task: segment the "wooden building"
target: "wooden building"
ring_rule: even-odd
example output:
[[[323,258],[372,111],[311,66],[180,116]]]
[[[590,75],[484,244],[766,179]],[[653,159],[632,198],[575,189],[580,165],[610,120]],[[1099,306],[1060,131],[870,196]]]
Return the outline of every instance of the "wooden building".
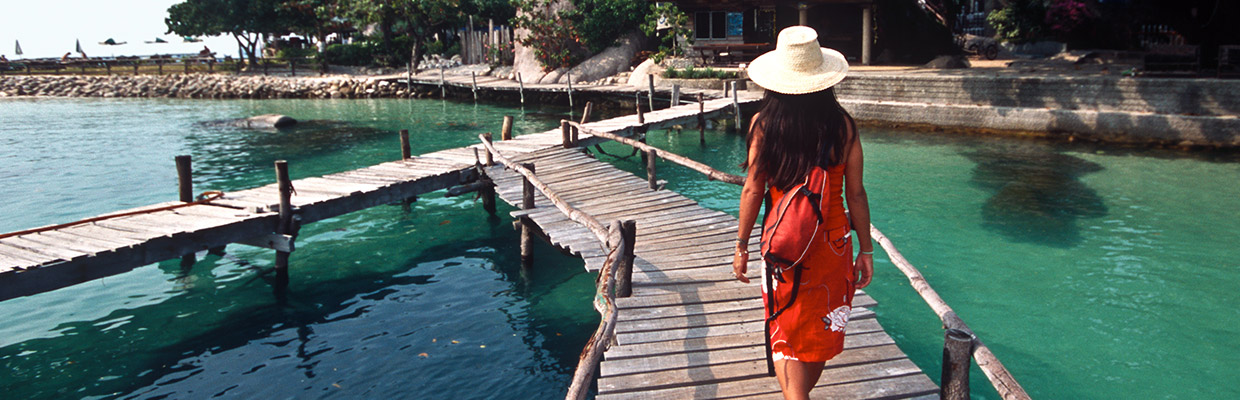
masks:
[[[873,42],[874,0],[679,0],[674,3],[688,15],[694,38],[693,54],[709,58],[720,56],[727,60],[743,62],[773,48],[779,31],[789,26],[806,25],[818,31],[820,45],[841,51],[851,63],[870,64]]]

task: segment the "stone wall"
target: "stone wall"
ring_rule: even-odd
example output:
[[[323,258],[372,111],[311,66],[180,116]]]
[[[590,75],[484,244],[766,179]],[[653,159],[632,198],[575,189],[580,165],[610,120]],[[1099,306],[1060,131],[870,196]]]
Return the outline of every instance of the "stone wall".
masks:
[[[1100,77],[1062,77],[956,76],[904,74],[853,74],[836,88],[842,103],[860,120],[882,124],[944,128],[1008,131],[1106,141],[1235,147],[1240,144],[1240,81],[1208,79],[1175,79]]]
[[[158,76],[143,75],[137,76],[11,76],[0,78],[0,97],[23,96],[92,97],[155,97],[178,98],[245,98],[260,99],[283,98],[358,98],[381,97],[418,97],[429,95],[431,92],[419,92],[416,86],[411,93],[405,86],[379,80],[342,78],[325,79],[195,74],[178,74]]]

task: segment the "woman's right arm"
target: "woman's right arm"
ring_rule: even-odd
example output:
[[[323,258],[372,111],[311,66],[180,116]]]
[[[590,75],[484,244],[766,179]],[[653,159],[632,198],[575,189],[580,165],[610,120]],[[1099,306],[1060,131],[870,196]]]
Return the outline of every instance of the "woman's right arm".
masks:
[[[870,284],[873,274],[873,245],[870,232],[870,214],[867,195],[863,182],[863,169],[864,161],[861,143],[855,122],[849,121],[849,125],[852,130],[852,140],[848,147],[845,164],[845,196],[850,217],[850,221],[856,233],[856,242],[860,252],[855,262],[855,269],[858,274],[856,288],[864,288]]]
[[[750,283],[746,276],[749,259],[748,245],[753,227],[756,222],[766,188],[766,176],[761,170],[756,162],[762,139],[761,132],[751,125],[751,134],[755,135],[748,152],[747,175],[741,194],[738,224],[737,245],[733,260],[734,276],[743,283]]]

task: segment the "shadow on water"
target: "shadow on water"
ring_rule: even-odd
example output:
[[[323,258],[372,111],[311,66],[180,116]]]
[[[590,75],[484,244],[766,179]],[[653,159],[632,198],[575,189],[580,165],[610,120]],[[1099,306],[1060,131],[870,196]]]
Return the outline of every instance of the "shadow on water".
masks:
[[[1043,146],[1018,144],[999,148],[979,148],[964,152],[963,155],[977,164],[973,171],[972,184],[994,193],[982,208],[983,227],[1017,242],[1024,242],[1056,247],[1070,247],[1080,243],[1081,237],[1077,220],[1084,218],[1095,218],[1107,215],[1107,208],[1098,194],[1079,180],[1081,176],[1103,170],[1100,165],[1083,159],[1053,151]]]

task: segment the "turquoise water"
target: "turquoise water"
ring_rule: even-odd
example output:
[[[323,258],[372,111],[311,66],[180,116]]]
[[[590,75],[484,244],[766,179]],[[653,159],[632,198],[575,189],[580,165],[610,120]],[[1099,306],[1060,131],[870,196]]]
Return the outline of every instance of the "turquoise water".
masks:
[[[379,207],[306,226],[293,255],[289,305],[278,307],[263,276],[273,263],[272,252],[230,245],[228,257],[207,256],[185,274],[174,260],[54,292],[0,303],[0,390],[17,398],[330,397],[334,398],[455,397],[545,398],[562,396],[580,349],[599,318],[588,304],[593,283],[579,261],[539,245],[535,270],[520,272],[516,236],[504,218],[488,218],[472,200],[431,195],[421,198],[409,214],[396,207]],[[1233,244],[1240,243],[1240,157],[967,136],[961,137],[865,129],[866,180],[875,222],[992,349],[1033,396],[1045,398],[1235,398],[1240,391],[1224,383],[1239,380],[1240,327]],[[502,114],[517,115],[517,134],[552,128],[565,109],[517,109],[436,101],[374,100],[324,101],[225,101],[27,99],[0,101],[0,232],[35,226],[176,198],[174,154],[193,154],[198,190],[232,190],[272,182],[272,160],[289,159],[294,178],[340,171],[398,158],[395,129],[411,128],[416,154],[471,143],[479,132],[498,131]],[[876,282],[868,290],[879,302],[878,317],[914,361],[937,380],[942,342],[940,323],[896,269],[879,256]],[[649,142],[733,172],[745,153],[740,136],[711,130],[702,148],[694,131],[651,132]],[[739,188],[702,179],[697,173],[662,162],[659,178],[708,207],[735,213]],[[323,124],[286,133],[206,127],[200,121],[280,112],[302,119],[346,120],[348,125]],[[996,398],[982,374],[973,369],[974,398]],[[599,156],[633,172],[642,170],[638,160]],[[607,145],[609,154],[628,153],[618,146]]]

